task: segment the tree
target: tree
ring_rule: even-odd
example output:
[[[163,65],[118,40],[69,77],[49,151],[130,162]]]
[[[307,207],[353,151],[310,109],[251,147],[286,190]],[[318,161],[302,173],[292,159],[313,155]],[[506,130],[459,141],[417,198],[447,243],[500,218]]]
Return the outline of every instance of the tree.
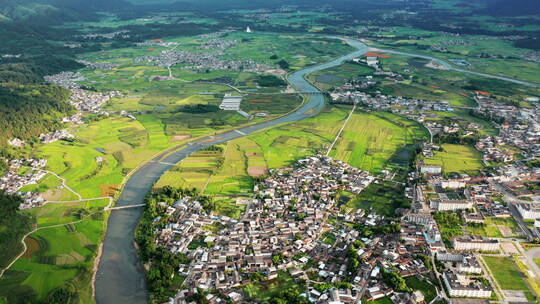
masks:
[[[285,255],[284,257],[283,253],[279,253],[277,254],[272,257],[272,262],[275,264],[273,265],[278,265],[282,263],[285,259]]]
[[[408,292],[412,290],[407,286],[406,282],[400,275],[395,272],[387,270],[384,270],[382,274],[383,281],[396,291],[401,292]]]
[[[53,304],[65,304],[76,303],[77,297],[77,293],[74,287],[70,285],[66,285],[68,286],[63,286],[56,289],[55,289],[49,293],[44,303]]]
[[[0,223],[4,223],[15,216],[17,214],[20,205],[23,201],[20,196],[6,194],[3,190],[0,190]]]
[[[286,70],[290,68],[288,67],[290,67],[288,62],[284,60],[281,60],[278,62],[277,63],[280,67],[281,68]]]

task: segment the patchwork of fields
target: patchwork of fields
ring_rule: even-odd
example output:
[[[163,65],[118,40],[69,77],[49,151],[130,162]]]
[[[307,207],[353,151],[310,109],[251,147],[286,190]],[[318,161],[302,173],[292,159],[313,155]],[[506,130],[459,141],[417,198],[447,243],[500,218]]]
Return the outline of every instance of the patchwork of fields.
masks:
[[[267,170],[291,166],[298,160],[307,156],[326,152],[351,110],[351,106],[333,106],[325,109],[321,114],[303,121],[286,124],[241,138],[222,145],[223,151],[203,151],[194,154],[179,163],[175,168],[165,173],[155,187],[161,187],[167,185],[194,187],[222,199],[218,205],[227,203],[226,214],[230,215],[231,209],[243,208],[243,205],[234,205],[235,199],[249,197],[257,177],[265,174]],[[343,138],[339,139],[330,155],[367,171],[378,173],[384,168],[407,168],[411,146],[427,137],[427,131],[414,122],[386,112],[367,113],[359,111],[354,113],[343,133]],[[388,198],[378,203],[381,209],[388,209],[387,201],[398,201],[393,191],[399,192],[400,185],[389,186],[381,190],[388,194]],[[362,208],[362,201],[352,200],[350,206],[354,208]],[[240,214],[236,210],[234,214]]]
[[[51,291],[64,285],[69,281],[79,289],[79,296],[82,303],[93,303],[92,292],[90,283],[92,275],[93,262],[105,231],[105,217],[101,210],[108,204],[108,199],[85,202],[62,204],[49,204],[29,211],[37,220],[37,228],[41,229],[31,234],[25,241],[28,249],[22,257],[5,273],[4,277],[0,282],[0,297],[12,298],[25,294],[30,298],[34,293],[40,301]]]
[[[78,140],[71,142],[59,141],[40,147],[38,152],[40,157],[48,158],[47,169],[56,173],[66,179],[68,185],[85,198],[90,198],[106,196],[110,194],[110,190],[121,184],[124,176],[129,170],[134,168],[140,163],[153,155],[178,143],[171,142],[171,137],[165,135],[164,127],[159,120],[150,115],[142,115],[135,120],[117,117],[106,119],[74,129]],[[49,183],[48,179],[41,183]],[[50,189],[50,186],[42,186]]]

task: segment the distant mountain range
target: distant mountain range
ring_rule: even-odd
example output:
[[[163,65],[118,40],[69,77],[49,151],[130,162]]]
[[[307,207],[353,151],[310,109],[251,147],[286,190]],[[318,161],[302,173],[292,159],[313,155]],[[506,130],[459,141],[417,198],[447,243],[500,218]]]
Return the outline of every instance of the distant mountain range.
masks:
[[[5,21],[9,20],[16,21],[21,21],[30,20],[38,22],[43,21],[56,23],[57,22],[80,19],[82,16],[89,15],[97,11],[111,11],[128,8],[132,6],[129,2],[122,0],[31,0],[4,0],[0,2],[0,21]]]
[[[515,16],[536,15],[540,14],[540,0],[491,0],[488,4],[486,9],[479,11],[481,13],[498,16]]]

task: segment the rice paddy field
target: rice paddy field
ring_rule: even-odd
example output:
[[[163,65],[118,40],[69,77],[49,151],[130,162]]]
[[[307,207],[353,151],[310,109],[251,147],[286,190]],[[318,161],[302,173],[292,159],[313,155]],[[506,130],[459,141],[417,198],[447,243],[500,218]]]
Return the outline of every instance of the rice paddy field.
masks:
[[[295,109],[302,103],[303,99],[300,95],[296,94],[283,94],[279,95],[261,94],[250,94],[244,98],[241,104],[241,109],[251,114],[259,112],[263,112],[271,114],[275,114],[272,116],[279,116],[287,113]]]
[[[372,75],[374,71],[373,69],[364,65],[348,62],[341,65],[328,69],[322,71],[318,71],[308,75],[308,79],[318,87],[323,90],[327,90],[332,87],[336,87],[342,85],[350,79],[356,77]]]
[[[74,142],[59,141],[40,147],[37,153],[41,157],[48,159],[47,169],[56,173],[66,179],[67,184],[85,198],[91,198],[111,195],[115,188],[122,183],[124,175],[139,164],[159,152],[180,143],[173,142],[171,137],[166,135],[164,125],[152,115],[141,115],[135,120],[122,117],[114,117],[101,120],[97,122],[79,127],[73,130],[77,138]]]
[[[476,103],[473,99],[476,90],[486,91],[495,96],[502,96],[522,105],[523,106],[531,106],[524,102],[524,98],[530,96],[536,96],[540,94],[540,90],[515,84],[510,85],[506,82],[494,79],[488,79],[453,71],[432,68],[427,66],[430,61],[425,59],[393,54],[389,54],[387,58],[380,59],[383,69],[399,73],[405,76],[405,81],[398,82],[383,80],[380,86],[380,90],[385,94],[389,95],[428,100],[444,100],[449,101],[451,105],[462,107],[475,107]],[[412,78],[408,79],[410,75]]]
[[[407,145],[413,144],[427,138],[427,131],[418,124],[414,122],[390,113],[373,113],[357,112],[351,117],[342,134],[341,138],[339,138],[330,155],[336,158],[347,162],[354,166],[370,172],[377,173],[381,171],[386,166],[389,161],[399,150]]]
[[[224,211],[228,214],[245,206],[235,204],[236,199],[250,197],[256,179],[265,174],[270,169],[289,167],[301,158],[321,152],[325,153],[351,110],[350,106],[339,105],[326,108],[321,114],[303,121],[286,124],[266,130],[235,140],[223,145],[223,152],[211,152],[204,151],[193,154],[181,162],[174,168],[163,175],[155,187],[161,187],[167,185],[195,187],[207,194],[214,195],[220,200],[218,206],[228,205]],[[414,122],[386,112],[378,112],[368,113],[359,111],[354,113],[342,137],[331,152],[331,156],[373,173],[379,173],[383,168],[396,169],[408,167],[410,147],[427,136],[427,131]],[[373,205],[375,196],[382,199],[375,204],[382,209],[393,210],[393,202],[400,201],[394,196],[401,192],[399,185],[390,184],[372,192],[383,191],[386,195],[368,193],[369,198],[352,199],[350,208],[365,208]]]
[[[48,204],[42,207],[32,209],[28,212],[37,218],[37,228],[41,229],[33,233],[25,240],[28,249],[21,258],[8,270],[0,281],[0,298],[5,297],[9,302],[23,294],[34,295],[41,300],[50,292],[59,287],[68,284],[75,286],[81,303],[93,303],[90,279],[91,281],[93,262],[105,230],[105,216],[102,212],[103,208],[108,204],[108,200],[95,200],[95,201],[67,204]]]
[[[425,164],[442,166],[444,174],[456,173],[461,174],[468,174],[473,175],[478,173],[483,168],[482,161],[482,154],[473,147],[465,145],[447,144],[441,145],[442,151],[436,151],[432,158],[425,158],[424,160]]]
[[[41,193],[44,199],[52,201],[65,201],[76,200],[77,196],[63,186],[61,180],[55,176],[49,173],[44,177],[36,184],[27,185],[19,190],[25,192],[34,192]]]
[[[402,27],[394,27],[389,31],[382,31],[378,33],[382,35],[383,39],[379,39],[373,44],[380,48],[386,47],[412,53],[423,54],[443,59],[464,59],[470,62],[471,66],[466,68],[476,71],[494,74],[502,74],[519,79],[533,82],[540,83],[540,77],[537,72],[540,63],[524,60],[515,55],[530,53],[530,50],[519,48],[514,46],[511,41],[486,36],[476,35],[462,35],[459,37],[451,37],[439,35],[435,32],[425,31]],[[430,50],[429,46],[445,44],[450,41],[450,45],[444,46],[449,52],[439,52]],[[512,58],[479,58],[479,54],[489,54],[497,56],[504,56]],[[419,39],[402,39],[403,35],[410,35],[419,37]],[[460,41],[457,43],[452,43],[452,41]]]

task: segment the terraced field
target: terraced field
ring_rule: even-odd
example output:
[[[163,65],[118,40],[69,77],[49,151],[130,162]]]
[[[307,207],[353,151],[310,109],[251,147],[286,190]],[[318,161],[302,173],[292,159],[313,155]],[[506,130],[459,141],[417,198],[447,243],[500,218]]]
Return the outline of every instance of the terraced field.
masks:
[[[177,166],[163,174],[159,181],[156,183],[155,187],[162,187],[166,185],[185,187],[192,188],[196,188],[201,191],[206,188],[206,186],[211,176],[217,172],[223,163],[223,152],[205,151],[199,151],[201,152],[194,153],[187,158],[180,162]]]
[[[60,141],[42,146],[39,150],[40,157],[48,158],[47,169],[58,174],[67,180],[67,184],[85,198],[90,198],[104,196],[109,192],[108,188],[113,187],[120,184],[125,173],[158,152],[179,143],[173,143],[170,136],[165,135],[164,125],[152,115],[144,115],[135,120],[118,117],[110,118],[74,129],[77,140],[71,143]]]
[[[37,228],[51,227],[33,232],[26,241],[29,250],[5,273],[4,277],[0,282],[0,296],[8,297],[22,293],[30,295],[35,294],[38,299],[42,299],[51,291],[63,285],[69,281],[75,282],[80,288],[81,303],[92,303],[91,281],[93,262],[105,230],[104,215],[98,212],[109,203],[107,199],[87,202],[64,204],[49,204],[42,207],[32,209],[28,212],[37,217]]]

